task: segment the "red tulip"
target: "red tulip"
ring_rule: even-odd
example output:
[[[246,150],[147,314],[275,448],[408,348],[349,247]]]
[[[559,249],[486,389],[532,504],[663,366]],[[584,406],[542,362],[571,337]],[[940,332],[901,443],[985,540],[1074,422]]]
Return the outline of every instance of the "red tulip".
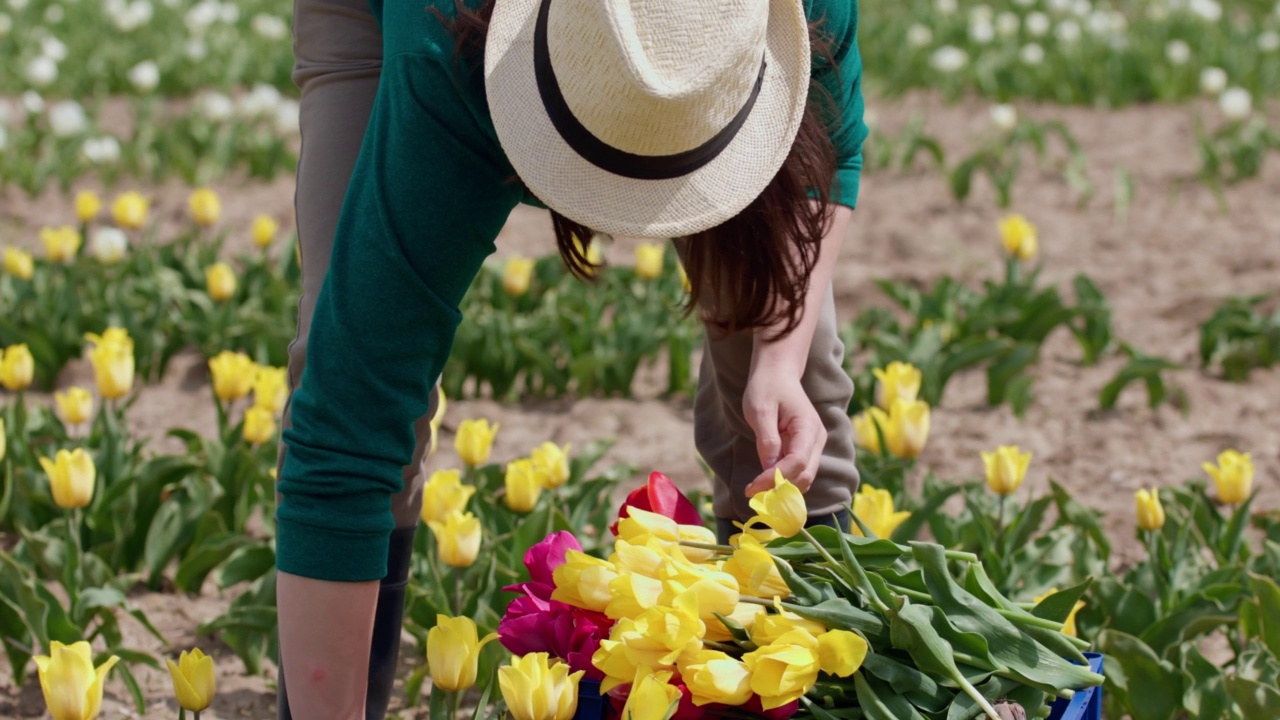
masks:
[[[667,476],[659,472],[653,472],[649,477],[648,483],[632,492],[619,510],[619,520],[629,516],[628,507],[635,507],[673,519],[677,524],[703,526],[704,522],[700,513]],[[617,521],[611,527],[612,533],[617,534]]]

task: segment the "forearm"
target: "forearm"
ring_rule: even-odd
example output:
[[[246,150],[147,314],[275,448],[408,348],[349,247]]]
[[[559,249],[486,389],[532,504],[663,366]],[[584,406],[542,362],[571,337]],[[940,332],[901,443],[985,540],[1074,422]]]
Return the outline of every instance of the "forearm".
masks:
[[[292,716],[299,718],[325,718],[335,720],[357,720],[365,717],[364,703],[369,669],[370,637],[372,633],[379,590],[379,582],[331,582],[302,577],[280,571],[277,575],[277,590],[281,652]]]
[[[755,330],[751,368],[752,375],[760,369],[781,372],[792,373],[797,377],[803,373],[817,324],[821,306],[832,277],[839,250],[851,222],[852,210],[844,205],[834,205],[830,225],[819,246],[818,256],[811,275],[800,322],[792,332],[781,338],[770,340],[777,332],[777,327],[763,327]]]

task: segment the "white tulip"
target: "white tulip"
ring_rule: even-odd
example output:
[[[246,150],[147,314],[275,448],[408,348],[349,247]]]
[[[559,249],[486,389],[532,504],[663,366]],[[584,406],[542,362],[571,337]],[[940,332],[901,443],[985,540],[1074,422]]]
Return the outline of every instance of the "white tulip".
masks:
[[[217,122],[225,121],[232,116],[234,109],[233,101],[224,94],[214,91],[208,91],[201,95],[198,104],[204,118],[210,121]]]
[[[49,110],[49,121],[51,130],[56,137],[68,137],[81,134],[88,129],[89,122],[84,110],[80,104],[73,100],[64,100],[52,105]]]
[[[230,2],[219,5],[219,19],[223,24],[232,25],[236,23],[240,16],[240,10],[238,6]]]
[[[999,35],[1005,38],[1016,36],[1021,26],[1021,21],[1018,15],[1014,13],[1005,11],[1000,13],[997,17],[996,22],[996,28]]]
[[[252,30],[260,36],[268,40],[275,41],[284,39],[288,34],[289,30],[285,22],[280,18],[276,16],[267,14],[256,14],[251,21]]]
[[[1228,81],[1227,73],[1223,69],[1211,66],[1203,69],[1200,76],[1200,87],[1202,92],[1209,95],[1216,95],[1222,92],[1227,87]]]
[[[56,61],[48,56],[41,55],[32,59],[27,65],[25,74],[28,82],[34,87],[41,88],[49,86],[57,79],[58,69]]]
[[[933,37],[932,29],[919,23],[911,25],[908,29],[906,38],[909,45],[918,48],[927,46],[932,43]]]
[[[995,29],[990,20],[981,18],[970,24],[969,29],[970,38],[977,44],[988,44],[995,38]]]
[[[208,49],[207,45],[203,39],[197,37],[188,39],[184,47],[184,53],[187,58],[195,63],[204,60],[208,54]]]
[[[57,4],[52,4],[46,8],[44,15],[45,22],[54,25],[60,24],[65,18],[65,12],[62,6]]]
[[[280,93],[275,87],[264,83],[257,83],[251,91],[240,98],[237,109],[238,113],[241,117],[251,118],[260,117],[274,112],[281,99]]]
[[[123,258],[128,247],[128,240],[124,231],[112,226],[103,225],[96,228],[91,238],[90,245],[90,251],[93,256],[105,264],[114,264]]]
[[[935,10],[941,14],[951,14],[956,12],[958,8],[958,4],[957,0],[935,0]]]
[[[120,146],[115,137],[109,135],[104,137],[86,139],[82,147],[82,153],[87,160],[94,164],[105,164],[114,162],[120,158]]]
[[[21,98],[21,105],[25,110],[28,115],[36,115],[44,112],[45,106],[45,102],[42,96],[37,92],[33,90],[29,90],[24,92]]]
[[[26,8],[30,0],[8,0],[8,4],[11,10],[15,12],[20,12]]]
[[[947,45],[935,50],[929,62],[934,69],[944,73],[954,73],[965,67],[968,62],[968,55],[964,50],[951,45]]]
[[[12,28],[12,19],[8,14],[0,13],[0,37],[4,37],[8,35]]]
[[[160,75],[158,66],[153,60],[146,60],[139,63],[129,70],[128,79],[137,91],[141,93],[149,93],[155,90],[159,83]]]
[[[1081,29],[1078,23],[1073,20],[1068,19],[1060,22],[1056,29],[1055,33],[1057,38],[1061,43],[1069,45],[1077,42],[1081,36]]]
[[[1051,22],[1048,16],[1041,12],[1036,11],[1029,14],[1026,19],[1026,27],[1029,34],[1035,37],[1041,37],[1047,34],[1051,26]]]
[[[1090,15],[1093,9],[1092,4],[1089,0],[1075,0],[1071,8],[1072,13],[1080,18],[1084,18]]]
[[[1258,36],[1257,43],[1259,50],[1265,53],[1270,53],[1280,49],[1280,34],[1273,30],[1268,30],[1263,32]]]
[[[1165,53],[1166,57],[1171,64],[1178,65],[1184,65],[1190,60],[1192,52],[1190,47],[1184,40],[1176,39],[1168,42],[1165,49]]]
[[[57,38],[50,35],[42,38],[40,42],[42,54],[57,62],[65,60],[68,54],[67,46]]]
[[[1058,13],[1065,13],[1071,9],[1073,5],[1073,0],[1048,0],[1048,6],[1051,11]]]
[[[1045,58],[1045,51],[1041,45],[1033,42],[1022,47],[1019,54],[1020,58],[1024,64],[1035,66],[1042,64]]]
[[[274,118],[274,127],[278,135],[289,137],[297,135],[299,131],[299,104],[294,99],[282,99],[275,109]]]
[[[1242,87],[1230,87],[1223,91],[1219,99],[1219,106],[1224,116],[1231,120],[1241,120],[1249,116],[1252,112],[1252,99],[1250,93]]]
[[[219,14],[219,4],[213,0],[202,0],[187,11],[184,17],[184,22],[189,32],[194,35],[202,34],[217,21]]]
[[[1189,7],[1190,11],[1204,20],[1208,22],[1216,22],[1220,20],[1223,13],[1222,6],[1215,0],[1190,0]]]
[[[1007,132],[1013,130],[1017,123],[1018,119],[1018,114],[1016,108],[1009,104],[1001,104],[993,105],[990,110],[990,115],[993,122],[998,129]]]

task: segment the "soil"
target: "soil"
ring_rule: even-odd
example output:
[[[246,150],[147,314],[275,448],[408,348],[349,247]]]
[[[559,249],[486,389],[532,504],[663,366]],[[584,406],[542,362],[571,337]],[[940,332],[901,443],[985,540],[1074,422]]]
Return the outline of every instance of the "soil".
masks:
[[[1124,361],[1114,356],[1091,368],[1079,365],[1079,351],[1064,330],[1050,338],[1037,371],[1036,399],[1021,420],[1007,408],[985,407],[985,378],[980,372],[955,377],[933,415],[933,431],[920,463],[945,477],[974,477],[982,471],[978,453],[1000,444],[1018,444],[1035,455],[1024,493],[1042,493],[1053,477],[1105,516],[1120,565],[1140,557],[1132,515],[1135,490],[1201,476],[1200,465],[1228,446],[1253,453],[1262,508],[1280,507],[1275,490],[1280,464],[1280,414],[1267,408],[1280,394],[1280,373],[1257,371],[1247,384],[1229,384],[1197,368],[1198,327],[1227,296],[1276,291],[1280,252],[1280,164],[1272,160],[1261,177],[1228,189],[1225,209],[1205,186],[1190,180],[1197,168],[1194,118],[1212,111],[1200,106],[1153,106],[1114,110],[1021,106],[1024,116],[1064,121],[1084,149],[1096,195],[1086,206],[1050,162],[1024,165],[1014,192],[1014,208],[1038,225],[1045,279],[1069,292],[1070,278],[1081,271],[1091,276],[1113,306],[1116,336],[1150,354],[1168,357],[1186,366],[1173,375],[1190,402],[1186,415],[1167,405],[1152,411],[1137,386],[1123,394],[1115,411],[1099,412],[1097,394]],[[975,284],[1000,272],[995,194],[983,179],[965,205],[954,201],[940,172],[921,168],[872,173],[865,177],[854,227],[841,252],[834,285],[842,321],[869,305],[887,304],[871,281],[887,277],[925,284],[945,273]],[[508,406],[485,401],[452,401],[435,468],[454,465],[450,431],[461,419],[485,416],[501,423],[493,458],[504,462],[546,439],[577,444],[599,438],[619,438],[604,463],[629,462],[646,471],[659,468],[689,488],[705,483],[694,456],[690,403],[658,399],[657,380],[641,383],[638,400],[584,400]],[[198,359],[183,355],[163,382],[144,390],[129,419],[136,431],[157,436],[174,422],[208,433],[215,423]],[[991,129],[986,102],[945,103],[935,95],[917,94],[873,104],[877,127],[892,135],[919,113],[953,159]],[[216,641],[193,636],[196,625],[219,614],[230,599],[211,591],[197,598],[144,594],[135,601],[171,640],[173,651],[195,645],[218,652]],[[265,677],[246,677],[238,660],[225,651],[218,656],[219,697],[203,718],[274,718],[274,669]],[[267,184],[229,182],[219,185],[229,226],[244,229],[232,242],[245,243],[249,218],[260,211],[290,217],[293,182],[283,179]],[[5,222],[0,237],[26,244],[35,226],[70,220],[69,200],[52,194],[32,201],[9,191],[0,195]],[[109,682],[103,717],[173,718],[177,713],[166,673],[141,671],[149,709],[138,717],[121,682]],[[498,242],[499,255],[552,252],[549,219],[541,212],[522,207],[514,213]],[[0,718],[40,717],[44,707],[35,677],[20,689],[0,670]],[[181,222],[187,189],[172,184],[153,189],[157,211],[170,222]],[[1131,173],[1136,191],[1127,219],[1116,219],[1112,187],[1119,170]],[[401,678],[421,661],[422,649],[406,645]],[[632,243],[619,240],[607,254],[629,264]],[[132,632],[132,645],[157,652],[165,650],[143,633]],[[427,718],[425,707],[397,710],[401,718]],[[84,366],[72,366],[65,381],[88,376]]]

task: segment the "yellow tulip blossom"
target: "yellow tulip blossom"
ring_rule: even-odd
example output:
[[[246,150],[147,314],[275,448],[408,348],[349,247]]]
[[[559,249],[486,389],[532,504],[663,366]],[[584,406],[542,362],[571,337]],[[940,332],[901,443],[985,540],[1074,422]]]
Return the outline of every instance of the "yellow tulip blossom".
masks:
[[[514,720],[571,720],[576,712],[578,701],[578,683],[584,671],[570,673],[568,665],[562,662],[551,664],[548,653],[532,653],[512,660],[510,665],[499,668],[498,673],[499,686],[508,710]]]
[[[129,191],[117,196],[111,206],[111,213],[116,224],[120,227],[126,229],[137,229],[142,227],[146,222],[149,210],[149,201],[137,191]]]
[[[880,455],[884,452],[881,443],[881,434],[885,434],[887,443],[887,436],[890,431],[890,421],[889,414],[879,407],[873,406],[853,417],[852,422],[855,443],[873,453]]]
[[[423,502],[421,514],[422,521],[427,524],[444,521],[450,514],[464,512],[468,501],[476,491],[475,487],[462,484],[458,470],[436,470],[428,479],[423,488]]]
[[[641,243],[635,249],[635,270],[637,277],[643,280],[655,280],[662,274],[665,245],[658,243]]]
[[[492,446],[493,441],[500,426],[496,424],[491,425],[487,419],[469,419],[463,421],[459,426],[455,442],[455,449],[463,462],[470,467],[478,467],[483,465],[487,462]]]
[[[216,302],[224,302],[234,297],[237,287],[237,278],[234,270],[226,262],[215,262],[206,269],[206,289],[209,296]]]
[[[744,655],[743,660],[750,672],[750,685],[752,690],[761,697],[762,709],[769,710],[786,705],[800,698],[816,684],[821,666],[819,660],[819,643],[813,635],[802,630],[793,630],[782,635],[772,642]]]
[[[725,616],[729,620],[735,623],[750,632],[759,613],[761,607],[753,603],[740,602],[732,613]],[[728,628],[721,619],[717,618],[706,622],[706,639],[721,642],[730,642],[733,638]]]
[[[221,204],[220,199],[216,192],[208,188],[200,188],[193,191],[188,198],[188,208],[194,222],[203,227],[209,227],[217,223],[221,215]]]
[[[748,521],[748,526],[758,520],[766,524],[781,536],[788,538],[795,536],[803,529],[807,520],[807,508],[803,495],[799,489],[782,475],[779,470],[775,470],[774,488],[756,494],[749,500],[749,505],[758,515]]]
[[[612,619],[637,618],[647,609],[659,604],[663,597],[663,584],[661,580],[630,572],[621,572],[609,582],[608,591],[610,596],[603,612]]]
[[[719,543],[715,533],[705,526],[679,524],[677,528],[680,542],[691,542],[709,545],[714,545]],[[693,563],[709,563],[717,557],[716,550],[680,545],[678,549]]]
[[[102,335],[86,334],[85,339],[92,344],[88,354],[94,372],[96,385],[100,395],[107,399],[117,399],[125,396],[132,389],[135,370],[134,347],[133,342],[125,329],[113,327],[106,329]]]
[[[437,615],[436,625],[427,632],[427,662],[433,686],[448,691],[459,691],[468,689],[476,684],[479,656],[484,646],[498,637],[497,633],[491,633],[482,639],[478,639],[477,626],[471,618]]]
[[[868,644],[863,637],[850,631],[837,629],[828,631],[817,636],[819,665],[823,672],[841,677],[849,677],[859,669],[868,652]]]
[[[252,222],[250,234],[253,244],[260,249],[265,249],[271,245],[277,235],[279,228],[278,223],[270,216],[261,214],[256,216]]]
[[[1037,229],[1023,216],[1019,214],[1013,214],[1006,217],[999,222],[999,231],[1003,245],[1007,253],[1021,261],[1028,261],[1034,258],[1038,250]]]
[[[581,608],[601,612],[605,611],[613,597],[610,586],[613,580],[619,576],[618,569],[611,563],[575,550],[568,550],[565,556],[565,562],[553,571],[553,579],[556,586],[551,599]]]
[[[769,598],[778,597],[784,599],[792,593],[778,569],[775,559],[763,545],[753,537],[745,535],[740,538],[738,548],[724,564],[724,571],[736,578],[742,591],[746,594],[758,597]]]
[[[7,447],[6,426],[3,417],[0,417],[0,462],[3,462],[7,451]]]
[[[82,243],[81,235],[74,227],[68,226],[48,227],[41,229],[39,236],[41,241],[44,245],[47,259],[52,263],[69,264],[74,261]]]
[[[552,442],[544,442],[532,451],[530,458],[534,467],[543,483],[545,489],[553,489],[564,485],[570,478],[571,472],[569,458],[569,452],[571,445],[566,445],[562,448]]]
[[[0,362],[0,382],[8,391],[22,391],[29,387],[34,379],[34,358],[26,344],[16,344],[4,349]]]
[[[208,362],[216,397],[225,402],[238,400],[247,396],[252,389],[258,367],[256,363],[245,354],[240,352],[222,351]]]
[[[95,720],[100,712],[105,677],[120,659],[112,655],[100,666],[94,668],[91,648],[88,642],[82,641],[67,645],[55,640],[51,644],[49,656],[34,656],[46,705],[53,720]]]
[[[530,288],[532,276],[535,265],[535,260],[519,256],[508,258],[504,266],[502,284],[504,290],[510,297],[520,297],[526,294]]]
[[[74,198],[74,207],[78,220],[82,223],[86,223],[96,218],[102,208],[102,200],[97,194],[91,191],[79,191]]]
[[[216,692],[216,677],[213,659],[198,648],[194,648],[190,651],[183,651],[176,664],[172,659],[166,658],[176,698],[180,707],[195,714],[209,707]]]
[[[253,445],[259,445],[267,443],[274,439],[276,431],[276,423],[273,413],[266,409],[255,405],[246,410],[243,423],[243,436],[245,441]]]
[[[282,367],[258,366],[253,379],[252,391],[254,396],[254,405],[274,414],[281,412],[288,397],[288,379],[287,368]]]
[[[634,542],[642,542],[649,536],[668,543],[677,543],[680,538],[680,529],[678,524],[671,518],[649,511],[634,507],[627,507],[628,516],[619,520],[617,534],[618,538]]]
[[[443,389],[437,386],[436,390],[437,394],[437,402],[435,411],[429,423],[430,429],[430,438],[429,455],[434,455],[437,448],[437,444],[439,433],[447,408],[447,398]]]
[[[853,514],[866,525],[877,538],[889,538],[897,527],[912,515],[909,511],[895,511],[893,495],[887,490],[873,487],[863,482],[854,498],[853,507]],[[851,522],[850,533],[862,537],[862,531],[857,522]]]
[[[80,508],[87,506],[91,501],[94,493],[96,480],[96,467],[92,458],[82,447],[71,451],[63,449],[56,452],[54,460],[40,456],[39,461],[49,480],[53,498],[56,504],[63,509]]]
[[[1149,491],[1144,488],[1136,492],[1135,497],[1137,524],[1143,531],[1158,531],[1163,527],[1166,517],[1157,489],[1153,488]]]
[[[685,293],[690,293],[692,290],[692,286],[686,270],[682,264],[677,264],[681,280],[682,288]]]
[[[34,274],[34,258],[30,253],[14,247],[5,247],[3,255],[4,269],[6,273],[22,280],[30,280]]]
[[[883,369],[877,368],[873,369],[873,375],[877,378],[876,395],[876,402],[879,407],[887,410],[893,407],[894,402],[899,399],[909,402],[917,401],[922,379],[921,370],[908,363],[895,361],[890,363]]]
[[[1087,606],[1085,602],[1078,600],[1073,607],[1064,623],[1061,632],[1073,637],[1077,637],[1076,615],[1082,609]],[[1047,592],[1034,598],[1033,602],[1039,603],[1058,592],[1058,588],[1054,587],[1049,589]]]
[[[1241,453],[1233,449],[1228,449],[1217,456],[1217,467],[1207,462],[1203,464],[1203,469],[1214,481],[1219,500],[1225,504],[1237,505],[1248,499],[1252,492],[1252,486],[1254,469],[1250,453]]]
[[[771,528],[766,526],[752,525],[748,525],[735,521],[734,524],[740,531],[730,536],[728,540],[728,544],[733,547],[739,547],[741,544],[741,539],[747,536],[750,536],[762,544],[766,544],[781,536]]]
[[[536,506],[542,492],[543,482],[535,469],[532,461],[528,459],[519,459],[507,464],[504,479],[505,493],[504,497],[507,507],[514,512],[523,513],[531,512]]]
[[[717,614],[728,615],[736,610],[741,598],[739,583],[733,575],[710,566],[687,564],[682,571],[668,570],[662,584],[662,591],[658,599],[659,604],[671,605],[679,595],[688,595],[696,601],[696,613],[705,624],[715,622]],[[672,564],[679,564],[677,557]]]
[[[633,682],[621,715],[622,720],[668,720],[678,707],[682,694],[678,687],[670,684],[671,672],[659,672],[657,673],[643,673]]]
[[[751,626],[751,639],[758,645],[764,645],[772,643],[778,638],[790,632],[799,630],[816,637],[827,631],[826,627],[821,623],[803,618],[789,611],[769,612],[763,608],[757,607],[757,614]]]
[[[739,707],[748,702],[753,694],[750,683],[750,671],[745,663],[720,651],[703,649],[679,666],[681,676],[690,691],[693,703],[698,706],[716,703]]]
[[[987,485],[996,495],[1006,496],[1016,492],[1022,484],[1032,458],[1031,452],[1022,452],[1018,446],[1000,446],[994,453],[982,452],[981,456],[985,467]]]
[[[64,422],[70,425],[78,425],[86,422],[92,417],[93,405],[93,397],[87,389],[76,386],[68,388],[65,392],[55,392],[55,402]]]
[[[930,429],[931,417],[929,404],[919,400],[910,402],[900,399],[895,401],[889,412],[889,427],[885,437],[890,454],[900,458],[915,458],[921,453],[927,441]]]
[[[639,574],[654,579],[660,579],[665,565],[671,561],[671,545],[653,537],[647,537],[643,541],[635,542],[620,538],[615,540],[614,551],[609,558],[609,562],[613,563],[619,571]]]
[[[478,556],[482,538],[482,526],[473,513],[452,512],[442,521],[434,521],[428,524],[436,541],[439,559],[450,567],[463,568],[471,566]]]
[[[606,676],[601,685],[601,692],[607,692],[614,687],[629,683],[640,673],[673,670],[681,659],[691,659],[701,648],[706,626],[697,616],[696,600],[689,595],[678,596],[672,606],[652,606],[636,617],[619,619],[610,632],[610,638],[602,640],[591,662]]]

